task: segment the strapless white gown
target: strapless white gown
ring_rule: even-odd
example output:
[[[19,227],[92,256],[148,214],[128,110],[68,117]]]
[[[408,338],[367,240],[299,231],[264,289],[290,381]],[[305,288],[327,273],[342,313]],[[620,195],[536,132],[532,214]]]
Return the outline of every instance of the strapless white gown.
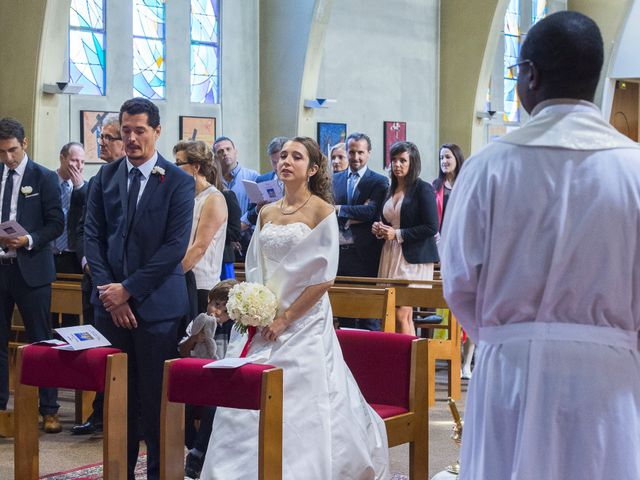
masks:
[[[256,363],[266,363],[284,368],[283,448],[283,478],[289,480],[363,480],[388,478],[388,445],[384,423],[365,401],[351,373],[346,366],[333,327],[333,318],[327,293],[304,317],[297,320],[274,342],[267,342],[257,333],[247,355]],[[268,224],[254,234],[247,257],[247,277],[249,281],[261,281],[275,292],[283,309],[288,307],[307,286],[327,282],[336,276],[338,250],[338,228],[335,215],[331,215],[312,230],[305,224],[276,225]],[[234,480],[257,480],[258,411],[219,408],[215,417],[212,434],[202,473],[203,479]]]

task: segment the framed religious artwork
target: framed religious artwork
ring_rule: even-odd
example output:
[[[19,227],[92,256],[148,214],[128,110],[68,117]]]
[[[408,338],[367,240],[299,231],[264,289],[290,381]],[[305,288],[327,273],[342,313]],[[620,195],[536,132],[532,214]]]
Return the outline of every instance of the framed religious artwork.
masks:
[[[216,137],[216,117],[206,117],[180,116],[179,127],[179,134],[180,140],[203,141],[212,148]]]
[[[347,124],[343,123],[335,123],[317,122],[317,141],[323,153],[329,158],[331,148],[336,144],[344,142],[346,138]]]
[[[100,150],[100,146],[98,142],[102,129],[103,124],[108,120],[112,118],[118,119],[119,112],[107,111],[80,110],[80,137],[85,149],[85,163],[95,163],[100,164],[105,162],[99,158]]]
[[[393,144],[398,141],[406,141],[406,122],[392,121],[384,121],[384,162],[383,166],[385,170],[389,168],[391,163],[390,153],[390,149]]]

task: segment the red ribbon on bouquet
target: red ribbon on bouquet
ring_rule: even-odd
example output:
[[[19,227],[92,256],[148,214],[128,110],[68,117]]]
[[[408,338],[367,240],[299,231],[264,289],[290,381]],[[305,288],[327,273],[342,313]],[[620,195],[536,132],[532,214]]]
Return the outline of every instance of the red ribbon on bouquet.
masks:
[[[256,333],[257,329],[255,326],[250,326],[246,328],[248,333],[248,338],[239,357],[240,358],[244,358],[247,354],[252,340]]]

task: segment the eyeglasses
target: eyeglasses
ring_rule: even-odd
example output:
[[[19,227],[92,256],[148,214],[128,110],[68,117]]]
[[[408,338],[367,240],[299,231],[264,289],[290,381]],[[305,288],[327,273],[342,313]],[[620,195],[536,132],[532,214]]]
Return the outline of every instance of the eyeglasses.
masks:
[[[533,61],[526,59],[524,59],[506,68],[510,72],[511,78],[518,78],[518,77],[520,73],[520,66],[525,65],[533,65]]]
[[[186,161],[178,162],[180,161],[176,161],[175,164],[177,166],[181,166],[189,164],[190,163]]]
[[[122,137],[114,137],[108,134],[101,134],[99,137],[99,139],[103,142],[110,142],[118,140],[122,140]]]

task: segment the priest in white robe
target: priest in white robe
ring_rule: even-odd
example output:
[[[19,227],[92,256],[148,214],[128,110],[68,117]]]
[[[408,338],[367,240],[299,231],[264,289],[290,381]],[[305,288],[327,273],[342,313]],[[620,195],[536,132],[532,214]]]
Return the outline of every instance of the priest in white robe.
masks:
[[[518,130],[490,144],[465,163],[449,201],[440,244],[445,296],[455,315],[474,341],[478,341],[476,364],[467,399],[461,457],[461,480],[493,480],[640,479],[640,354],[638,350],[640,323],[640,147],[608,125],[592,102],[603,60],[602,38],[595,22],[576,12],[558,12],[537,23],[527,35],[519,57],[518,92],[524,108],[531,114],[531,120]]]

